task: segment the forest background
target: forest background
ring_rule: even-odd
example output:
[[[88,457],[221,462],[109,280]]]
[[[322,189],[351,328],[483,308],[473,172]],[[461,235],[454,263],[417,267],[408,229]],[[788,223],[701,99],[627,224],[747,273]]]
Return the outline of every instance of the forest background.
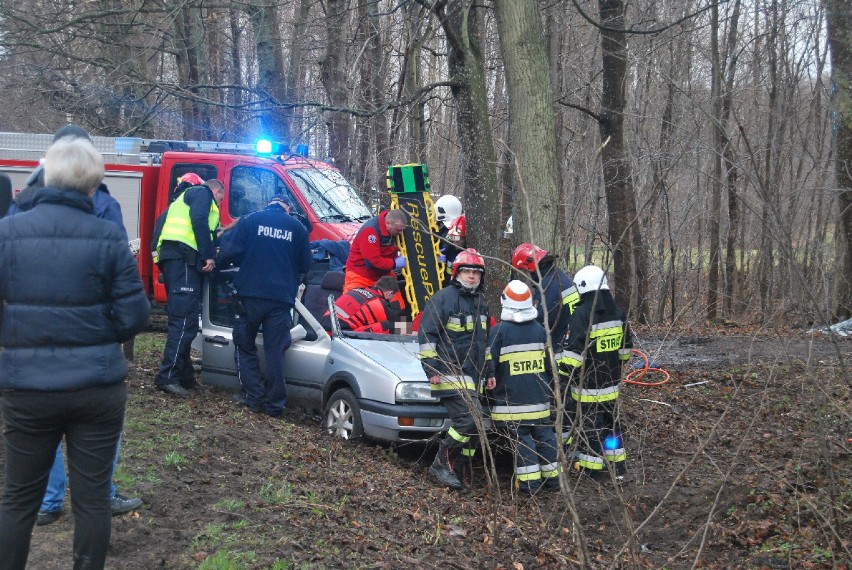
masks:
[[[561,256],[569,273],[592,261],[608,268],[619,299],[637,322],[713,322],[747,315],[764,323],[788,314],[821,324],[852,314],[852,179],[848,162],[852,153],[850,7],[845,0],[726,0],[722,1],[524,0],[295,0],[291,1],[25,0],[0,5],[0,99],[4,104],[0,130],[49,133],[65,122],[77,122],[97,135],[249,142],[261,135],[310,146],[313,155],[333,161],[370,204],[387,203],[384,178],[387,164],[421,162],[429,165],[434,196],[450,192],[462,198],[468,215],[469,245],[504,261],[512,245],[529,240]],[[514,233],[510,244],[500,240],[505,224],[513,213]],[[506,271],[491,265],[502,280]]]

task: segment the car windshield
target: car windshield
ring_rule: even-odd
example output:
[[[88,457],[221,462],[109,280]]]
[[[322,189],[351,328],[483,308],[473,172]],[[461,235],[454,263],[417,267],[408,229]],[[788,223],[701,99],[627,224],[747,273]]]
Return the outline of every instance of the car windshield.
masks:
[[[363,222],[371,217],[369,210],[353,188],[338,171],[325,169],[290,169],[288,173],[310,204],[320,221],[325,222]]]

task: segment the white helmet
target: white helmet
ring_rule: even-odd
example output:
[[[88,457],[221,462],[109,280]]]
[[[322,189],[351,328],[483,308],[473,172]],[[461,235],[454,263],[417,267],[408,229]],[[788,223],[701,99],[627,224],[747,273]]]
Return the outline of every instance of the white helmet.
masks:
[[[592,265],[588,265],[579,270],[574,277],[574,282],[580,295],[591,291],[604,290],[609,290],[608,282],[606,276],[600,267]]]
[[[502,310],[501,315],[501,320],[519,322],[525,322],[535,319],[537,315],[537,310],[533,307],[532,296],[530,289],[526,284],[518,280],[513,280],[508,283],[503,292],[501,299]]]
[[[442,195],[435,203],[436,221],[441,222],[448,226],[456,219],[462,215],[462,205],[459,199],[452,195]]]

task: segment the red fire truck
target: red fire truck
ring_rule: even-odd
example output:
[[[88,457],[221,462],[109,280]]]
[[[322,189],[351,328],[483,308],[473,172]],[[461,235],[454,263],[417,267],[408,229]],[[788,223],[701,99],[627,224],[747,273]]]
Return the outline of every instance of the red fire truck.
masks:
[[[221,224],[226,225],[243,214],[263,208],[273,195],[284,195],[290,203],[291,215],[309,220],[313,226],[311,239],[351,240],[362,222],[370,218],[371,213],[354,189],[333,165],[307,157],[307,147],[300,146],[292,153],[287,147],[260,140],[256,145],[192,141],[149,140],[137,138],[92,137],[93,144],[104,156],[106,171],[105,181],[111,194],[120,204],[131,247],[137,254],[140,272],[147,291],[158,302],[165,302],[165,289],[158,282],[158,272],[149,250],[155,218],[168,207],[168,195],[182,175],[192,172],[204,179],[216,178],[224,183],[226,191],[220,210]],[[53,140],[50,134],[0,133],[0,172],[11,176],[14,195],[19,192]]]

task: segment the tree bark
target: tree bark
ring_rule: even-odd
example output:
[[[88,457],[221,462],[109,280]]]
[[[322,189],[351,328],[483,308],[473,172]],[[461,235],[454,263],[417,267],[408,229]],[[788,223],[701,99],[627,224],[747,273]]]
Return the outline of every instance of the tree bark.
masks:
[[[284,93],[285,77],[284,64],[277,5],[261,0],[252,4],[248,8],[254,34],[258,68],[258,79],[257,88],[261,102],[260,122],[263,135],[278,140],[286,140],[289,132],[281,104],[285,99]]]
[[[556,148],[555,114],[545,38],[538,3],[534,0],[495,0],[494,5],[506,74],[506,81],[509,98],[509,129],[510,149],[516,165],[514,232],[518,241],[530,241],[550,251],[561,252],[564,246],[558,206],[560,202]]]
[[[839,262],[839,269],[835,282],[836,299],[835,308],[835,318],[845,318],[852,315],[852,7],[849,0],[826,0],[826,13],[828,28],[828,39],[831,51],[832,77],[834,92],[834,108],[836,112],[835,134],[837,150],[835,168],[838,190],[838,205],[836,231],[836,249]]]
[[[448,66],[453,84],[451,88],[456,108],[457,126],[462,163],[462,176],[464,183],[464,203],[467,225],[467,245],[488,256],[498,257],[500,244],[500,201],[498,191],[495,154],[491,132],[483,57],[480,42],[481,24],[478,17],[484,6],[475,7],[472,0],[449,0],[439,2],[432,6],[444,30],[448,45]],[[487,261],[487,278],[492,283],[500,283],[502,270],[492,261]],[[498,306],[500,286],[485,290],[491,307]]]
[[[320,64],[320,78],[325,90],[330,105],[336,109],[345,109],[348,103],[348,88],[346,82],[346,48],[345,35],[348,19],[348,0],[326,0],[326,52]],[[349,139],[351,120],[349,113],[337,111],[327,111],[325,117],[328,133],[329,153],[338,169],[349,179],[351,172],[351,152]]]
[[[624,25],[624,4],[622,0],[598,0],[600,20],[604,27],[600,29],[602,52],[602,82],[601,107],[599,115],[599,134],[602,146],[601,153],[606,200],[609,217],[608,235],[609,245],[612,251],[616,278],[615,296],[617,301],[635,319],[645,323],[647,314],[647,296],[644,291],[647,280],[647,254],[639,226],[629,158],[625,149],[624,128],[625,91],[627,47]]]

